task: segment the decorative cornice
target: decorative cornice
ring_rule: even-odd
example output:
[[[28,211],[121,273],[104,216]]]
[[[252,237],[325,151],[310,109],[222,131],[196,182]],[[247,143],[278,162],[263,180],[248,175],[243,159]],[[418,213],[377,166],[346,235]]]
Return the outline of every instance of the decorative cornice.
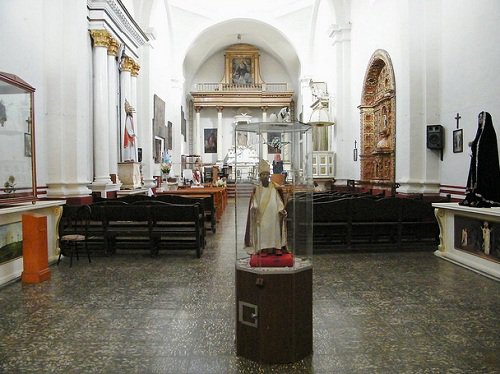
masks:
[[[107,54],[111,56],[117,56],[120,45],[117,40],[112,37],[110,37],[109,42]]]
[[[121,31],[126,33],[138,46],[144,45],[148,40],[147,36],[135,21],[120,0],[87,0],[87,8],[91,11],[104,11],[113,22]],[[92,14],[90,17],[90,22],[94,21]]]
[[[329,27],[329,31],[328,32],[329,36],[332,40],[332,45],[334,45],[338,43],[347,42],[351,40],[351,23],[347,23],[349,24],[333,24]]]
[[[101,30],[91,30],[89,31],[93,41],[93,46],[96,47],[103,47],[108,48],[108,47],[110,43],[110,34],[107,30],[103,29],[99,29]]]

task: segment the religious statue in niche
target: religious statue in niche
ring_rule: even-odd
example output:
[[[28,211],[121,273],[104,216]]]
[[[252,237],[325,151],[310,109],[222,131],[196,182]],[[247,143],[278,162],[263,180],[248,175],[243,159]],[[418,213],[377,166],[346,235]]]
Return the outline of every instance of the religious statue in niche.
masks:
[[[466,189],[466,198],[458,204],[462,205],[480,208],[487,207],[496,207],[500,206],[500,169],[496,134],[492,123],[492,119],[490,113],[482,111],[478,116],[478,127],[475,138],[469,145],[471,149],[471,160]]]
[[[388,116],[386,107],[382,107],[382,118],[381,129],[379,132],[379,138],[377,143],[376,146],[377,151],[386,151],[390,149],[391,148],[390,139],[390,129],[388,121]]]
[[[123,144],[123,162],[133,162],[137,160],[136,151],[136,141],[137,139],[134,126],[133,115],[135,109],[131,106],[126,99],[124,104],[126,116],[125,123],[124,135]]]

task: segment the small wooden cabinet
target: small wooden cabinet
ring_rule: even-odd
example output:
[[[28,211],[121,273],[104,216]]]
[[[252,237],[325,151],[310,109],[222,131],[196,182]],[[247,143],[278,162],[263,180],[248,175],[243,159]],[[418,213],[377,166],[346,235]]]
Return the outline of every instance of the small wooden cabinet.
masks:
[[[291,363],[303,359],[312,353],[312,266],[280,271],[271,271],[261,268],[249,269],[236,265],[236,341],[237,355],[259,362],[271,364]]]

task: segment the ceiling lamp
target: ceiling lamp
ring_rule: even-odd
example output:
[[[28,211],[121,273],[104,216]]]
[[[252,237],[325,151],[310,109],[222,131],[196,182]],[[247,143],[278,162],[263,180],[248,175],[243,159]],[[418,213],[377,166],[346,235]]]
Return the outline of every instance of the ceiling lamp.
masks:
[[[312,105],[313,109],[308,124],[312,126],[321,127],[334,125],[334,122],[330,120],[328,108],[328,102],[324,103],[323,104],[323,100],[318,100]]]

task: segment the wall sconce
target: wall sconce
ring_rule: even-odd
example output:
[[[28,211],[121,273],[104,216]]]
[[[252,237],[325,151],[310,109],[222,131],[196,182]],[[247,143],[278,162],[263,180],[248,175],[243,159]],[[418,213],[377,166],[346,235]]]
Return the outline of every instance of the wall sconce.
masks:
[[[358,157],[357,141],[355,139],[354,143],[353,156],[353,161],[357,161]]]

